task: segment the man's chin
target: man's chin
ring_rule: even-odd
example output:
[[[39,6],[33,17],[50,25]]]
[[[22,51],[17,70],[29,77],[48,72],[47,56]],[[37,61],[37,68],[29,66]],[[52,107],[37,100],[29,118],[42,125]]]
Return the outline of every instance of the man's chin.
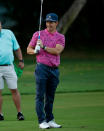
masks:
[[[46,29],[50,32],[52,32],[54,30],[51,28]]]

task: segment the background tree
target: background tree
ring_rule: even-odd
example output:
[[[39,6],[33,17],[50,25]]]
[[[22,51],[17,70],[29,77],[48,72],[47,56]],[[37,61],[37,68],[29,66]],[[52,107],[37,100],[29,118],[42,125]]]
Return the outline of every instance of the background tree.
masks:
[[[87,1],[88,0],[75,0],[72,5],[68,10],[67,12],[66,10],[66,12],[62,17],[59,22],[59,24],[57,28],[57,30],[63,34],[66,34],[67,31],[73,22],[78,16],[78,15],[85,5]]]

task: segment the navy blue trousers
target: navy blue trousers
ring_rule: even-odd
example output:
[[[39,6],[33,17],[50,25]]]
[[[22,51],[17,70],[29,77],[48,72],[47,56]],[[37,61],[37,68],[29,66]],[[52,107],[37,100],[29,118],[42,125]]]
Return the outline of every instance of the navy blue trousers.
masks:
[[[46,121],[48,122],[54,119],[53,112],[52,114],[53,109],[53,105],[55,93],[57,86],[59,83],[59,69],[57,68],[52,68],[43,64],[37,63],[35,71],[36,87],[36,111],[38,118],[39,123],[43,123],[41,122]]]

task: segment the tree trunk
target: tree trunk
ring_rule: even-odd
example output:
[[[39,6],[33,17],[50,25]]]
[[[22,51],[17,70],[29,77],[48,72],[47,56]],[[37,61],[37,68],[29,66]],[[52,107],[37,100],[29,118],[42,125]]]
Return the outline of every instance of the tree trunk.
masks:
[[[59,21],[59,23],[57,27],[57,29],[60,33],[65,34],[66,34],[67,31],[73,22],[78,16],[78,15],[84,6],[86,4],[87,0],[75,0],[73,4],[72,5],[68,10],[62,17]]]

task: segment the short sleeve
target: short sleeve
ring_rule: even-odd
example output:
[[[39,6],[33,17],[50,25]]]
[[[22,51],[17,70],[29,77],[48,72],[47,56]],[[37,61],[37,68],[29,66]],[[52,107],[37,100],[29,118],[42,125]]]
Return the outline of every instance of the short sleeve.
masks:
[[[29,45],[35,47],[36,45],[36,43],[38,39],[38,35],[39,35],[37,31],[36,33],[34,33],[30,42]]]
[[[64,35],[60,35],[57,40],[57,44],[59,44],[63,46],[64,48],[65,46],[65,39]]]
[[[15,36],[11,30],[11,37],[13,44],[13,50],[17,50],[19,47],[20,49],[20,47],[17,41]]]

